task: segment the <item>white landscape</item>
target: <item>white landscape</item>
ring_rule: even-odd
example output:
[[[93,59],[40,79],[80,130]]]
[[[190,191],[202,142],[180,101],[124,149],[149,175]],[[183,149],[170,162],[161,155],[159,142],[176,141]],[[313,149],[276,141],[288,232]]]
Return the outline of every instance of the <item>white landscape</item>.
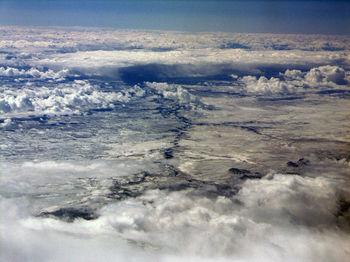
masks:
[[[210,33],[188,33],[176,31],[125,30],[79,27],[38,27],[0,26],[0,33],[0,261],[226,261],[287,261],[350,262],[350,37],[338,35],[301,35]]]

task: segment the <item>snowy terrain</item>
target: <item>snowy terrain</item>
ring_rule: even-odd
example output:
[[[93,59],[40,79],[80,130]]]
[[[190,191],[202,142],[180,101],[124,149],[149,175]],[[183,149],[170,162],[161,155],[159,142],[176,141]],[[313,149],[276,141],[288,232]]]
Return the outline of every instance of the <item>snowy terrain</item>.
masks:
[[[1,246],[0,261],[255,261],[349,261],[350,255],[350,36],[205,33],[194,34],[179,32],[99,29],[78,27],[0,27],[0,241]]]

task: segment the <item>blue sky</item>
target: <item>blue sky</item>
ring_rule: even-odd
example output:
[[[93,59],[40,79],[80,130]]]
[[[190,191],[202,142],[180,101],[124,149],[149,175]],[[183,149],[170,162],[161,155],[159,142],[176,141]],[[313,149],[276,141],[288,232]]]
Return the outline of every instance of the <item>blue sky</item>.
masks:
[[[182,0],[115,0],[73,0],[69,1],[63,0],[0,0],[0,25],[79,26],[89,26],[108,27],[128,29],[144,29],[181,30],[195,32],[214,31],[262,33],[301,33],[350,34],[350,1],[298,1],[294,0],[274,1],[205,0],[192,0],[188,1]]]

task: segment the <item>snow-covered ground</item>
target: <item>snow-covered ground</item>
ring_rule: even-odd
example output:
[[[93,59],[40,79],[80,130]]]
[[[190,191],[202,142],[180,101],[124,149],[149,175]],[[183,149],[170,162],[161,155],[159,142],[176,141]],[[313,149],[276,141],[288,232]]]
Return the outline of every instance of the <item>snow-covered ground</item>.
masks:
[[[349,164],[350,134],[350,38],[346,36],[207,33],[192,34],[179,32],[50,27],[0,27],[0,131],[1,261],[297,261],[346,261],[350,259],[350,168]]]

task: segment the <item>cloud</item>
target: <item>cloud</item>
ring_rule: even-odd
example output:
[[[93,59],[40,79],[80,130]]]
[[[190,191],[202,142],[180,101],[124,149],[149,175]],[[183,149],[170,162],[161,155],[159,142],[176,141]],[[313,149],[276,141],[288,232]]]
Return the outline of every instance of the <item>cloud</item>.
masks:
[[[139,97],[144,95],[144,91],[139,86],[130,87],[127,91],[113,92],[103,91],[99,86],[91,84],[85,80],[75,80],[72,82],[54,84],[50,87],[44,86],[39,86],[29,83],[21,88],[14,89],[6,88],[0,91],[0,112],[9,116],[9,115],[17,113],[22,113],[38,115],[47,114],[51,115],[60,114],[79,114],[89,109],[104,108],[113,108],[116,102],[124,103],[129,102],[132,97]]]
[[[344,69],[338,66],[332,66],[328,65],[326,66],[322,66],[310,69],[307,73],[300,70],[291,70],[287,69],[284,73],[280,73],[280,78],[271,77],[269,79],[264,76],[258,78],[255,76],[245,76],[237,80],[243,85],[243,91],[253,94],[263,94],[267,95],[278,94],[291,94],[299,92],[304,92],[311,88],[319,89],[320,88],[332,88],[341,86],[346,88],[347,81]]]
[[[245,86],[245,88],[246,92],[254,94],[267,94],[265,95],[274,94],[285,94],[294,93],[299,89],[297,88],[304,87],[298,83],[298,85],[296,85],[292,83],[288,83],[277,78],[273,77],[269,79],[263,76],[257,79],[255,76],[246,76],[240,79],[240,80]]]
[[[117,230],[123,237],[140,241],[144,241],[150,245],[159,246],[166,246],[184,254],[196,254],[200,256],[217,256],[221,254],[228,254],[234,258],[242,258],[254,261],[257,257],[267,261],[278,261],[283,257],[285,261],[304,260],[308,256],[311,260],[328,261],[334,261],[340,257],[346,258],[346,236],[341,234],[337,236],[332,233],[337,227],[337,219],[334,215],[337,211],[337,185],[324,178],[311,178],[289,175],[272,174],[262,179],[247,181],[237,196],[232,199],[223,197],[212,199],[196,196],[195,192],[187,191],[169,193],[165,191],[150,191],[138,198],[127,200],[118,204],[107,206],[101,210],[101,220],[108,224],[107,230]],[[291,246],[290,239],[297,237],[299,244]],[[264,251],[269,250],[269,255]],[[308,246],[307,250],[302,247]]]
[[[91,50],[97,50],[150,49],[162,51],[172,49],[195,49],[209,47],[217,49],[223,48],[230,49],[273,50],[294,50],[317,51],[329,51],[334,52],[350,50],[349,40],[349,36],[343,35],[300,35],[258,34],[244,34],[216,32],[206,33],[195,33],[191,34],[177,31],[116,30],[107,28],[65,27],[29,27],[1,26],[3,38],[0,41],[0,48],[5,49],[23,49],[35,51],[42,49],[47,51],[56,50],[60,52],[73,52]]]
[[[199,104],[200,102],[199,98],[198,98],[191,94],[185,89],[179,85],[173,84],[164,83],[150,82],[146,82],[145,84],[147,88],[150,88],[154,90],[165,99],[169,99],[177,102],[181,105],[184,105],[189,106],[192,104]]]
[[[292,175],[271,174],[261,179],[247,180],[238,194],[230,198],[220,196],[214,198],[206,197],[193,190],[188,190],[169,192],[165,190],[151,190],[135,198],[131,198],[103,207],[99,213],[99,218],[91,220],[76,219],[73,224],[50,218],[31,217],[26,211],[28,207],[25,201],[2,199],[2,207],[8,211],[1,214],[2,229],[1,240],[5,248],[0,257],[4,261],[9,259],[62,261],[68,255],[72,261],[93,260],[102,256],[108,261],[126,257],[130,260],[182,261],[192,259],[200,261],[204,259],[211,261],[257,261],[345,261],[349,258],[348,235],[338,230],[337,217],[337,193],[339,184],[325,177],[311,178]],[[61,243],[58,247],[57,240]]]
[[[28,62],[48,66],[59,66],[67,68],[84,69],[103,67],[109,67],[120,68],[138,65],[149,64],[176,65],[193,65],[198,67],[203,64],[224,65],[228,66],[237,64],[254,66],[275,65],[283,66],[292,65],[296,66],[300,65],[327,64],[331,64],[338,59],[344,58],[343,53],[334,54],[330,52],[320,52],[315,58],[315,53],[311,51],[302,51],[298,50],[290,51],[278,51],[274,50],[250,51],[239,49],[225,50],[209,48],[191,49],[175,50],[163,52],[157,52],[143,49],[139,50],[105,51],[90,51],[62,54],[49,55],[42,59]]]
[[[347,82],[345,78],[345,73],[344,69],[337,66],[333,66],[328,65],[324,66],[319,66],[321,67],[311,69],[305,76],[305,80],[312,84],[323,83],[329,83],[329,82],[337,84],[346,84]]]
[[[339,72],[321,71],[327,81],[344,85],[342,69],[346,77],[346,71],[350,64],[349,55],[346,50],[350,50],[348,36],[331,36],[290,35],[252,34],[211,33],[190,34],[179,32],[98,29],[90,28],[48,28],[2,27],[2,33],[6,38],[0,41],[0,75],[11,76],[32,77],[36,79],[44,79],[63,80],[68,76],[76,75],[124,81],[132,85],[144,82],[157,82],[180,81],[186,79],[214,78],[228,80],[232,74],[239,76],[251,75],[257,77],[264,76],[269,80],[261,79],[258,90],[268,90],[273,93],[280,92],[293,92],[295,88],[288,83],[277,83],[276,79],[270,80],[271,77],[277,78],[279,72],[287,70],[300,70],[304,72],[316,67],[328,65],[342,67]],[[317,72],[311,72],[308,76],[309,82],[315,82],[317,78]],[[251,85],[250,90],[255,90]]]
[[[349,57],[350,43],[348,36],[315,36],[211,33],[191,34],[179,32],[142,31],[83,28],[43,28],[1,27],[0,54],[0,79],[1,147],[6,161],[0,162],[1,184],[0,240],[4,251],[0,253],[0,261],[233,261],[349,261],[349,201],[347,144],[345,99],[335,99],[317,95],[319,90],[349,91]],[[290,97],[299,92],[311,99],[274,104],[273,100],[262,103],[255,96]],[[316,155],[305,168],[298,165],[297,155]],[[31,120],[33,116],[50,115],[45,123]],[[91,220],[73,214],[81,209],[87,212]],[[280,169],[278,173],[265,170],[271,167]],[[345,157],[341,161],[319,159]],[[213,110],[205,110],[204,103],[211,105]],[[63,216],[72,215],[70,224]]]
[[[57,72],[52,71],[54,70],[49,69],[46,71],[41,71],[36,68],[31,68],[27,70],[15,68],[13,67],[0,67],[0,76],[19,77],[17,76],[26,77],[31,77],[41,79],[46,79],[63,80],[68,75],[69,71],[66,69],[61,70]]]
[[[55,71],[67,68],[83,69],[101,67],[110,67],[119,68],[149,64],[176,65],[196,65],[198,69],[200,65],[207,64],[218,65],[222,64],[231,65],[289,65],[309,67],[316,65],[340,63],[349,64],[349,54],[345,51],[350,49],[346,36],[321,36],[291,35],[252,34],[206,33],[190,34],[179,32],[145,31],[135,30],[120,30],[84,28],[47,28],[3,27],[2,34],[7,37],[0,41],[0,49],[3,53],[0,57],[0,64],[11,66],[23,64],[23,62],[32,67],[46,65]],[[222,48],[224,46],[233,48]]]

